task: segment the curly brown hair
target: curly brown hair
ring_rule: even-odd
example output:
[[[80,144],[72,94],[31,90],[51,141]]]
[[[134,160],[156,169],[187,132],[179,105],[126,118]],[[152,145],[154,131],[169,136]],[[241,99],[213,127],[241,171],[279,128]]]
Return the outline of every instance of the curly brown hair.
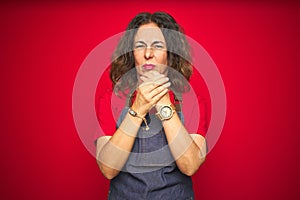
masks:
[[[182,29],[172,16],[164,12],[156,12],[152,14],[147,12],[143,12],[136,15],[128,25],[124,34],[120,40],[112,58],[112,64],[110,72],[110,77],[114,85],[114,90],[116,93],[120,92],[124,93],[127,89],[131,90],[137,86],[137,81],[136,70],[133,70],[135,67],[135,61],[133,51],[134,38],[138,28],[142,25],[153,22],[160,28],[165,38],[167,46],[167,65],[175,70],[169,70],[168,75],[172,84],[170,88],[176,92],[183,92],[189,89],[189,85],[187,83],[192,73],[190,48]],[[130,71],[131,69],[132,73],[126,73]]]

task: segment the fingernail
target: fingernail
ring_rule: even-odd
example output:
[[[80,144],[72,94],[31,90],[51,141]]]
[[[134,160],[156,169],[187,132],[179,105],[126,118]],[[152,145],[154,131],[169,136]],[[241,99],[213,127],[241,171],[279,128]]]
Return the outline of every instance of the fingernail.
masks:
[[[172,84],[169,82],[163,85],[166,87],[168,87]]]

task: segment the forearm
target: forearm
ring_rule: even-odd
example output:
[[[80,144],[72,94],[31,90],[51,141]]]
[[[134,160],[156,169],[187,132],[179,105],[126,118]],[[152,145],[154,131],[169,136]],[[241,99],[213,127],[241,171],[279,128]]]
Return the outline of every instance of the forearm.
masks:
[[[107,141],[98,141],[102,139],[100,138],[97,142],[97,157],[97,161],[100,169],[103,174],[106,178],[111,179],[115,177],[120,171],[123,167],[127,160],[130,154],[133,145],[142,120],[127,114],[124,119],[120,126],[116,131],[112,137]]]
[[[155,71],[151,71],[140,77],[142,82],[139,86],[136,91],[136,96],[134,102],[131,107],[135,113],[127,114],[117,131],[114,134],[104,145],[100,145],[102,142],[99,144],[99,148],[97,148],[97,158],[101,171],[106,177],[110,179],[116,176],[123,167],[127,160],[129,156],[139,129],[142,122],[144,120],[147,127],[147,124],[144,117],[149,111],[163,96],[167,94],[168,90],[167,88],[171,85],[168,78],[162,75]]]
[[[205,160],[206,148],[205,139],[202,140],[197,137],[192,137],[187,131],[181,122],[176,112],[170,120],[163,121],[163,125],[170,149],[178,167],[181,171],[183,173],[190,176],[194,174]]]

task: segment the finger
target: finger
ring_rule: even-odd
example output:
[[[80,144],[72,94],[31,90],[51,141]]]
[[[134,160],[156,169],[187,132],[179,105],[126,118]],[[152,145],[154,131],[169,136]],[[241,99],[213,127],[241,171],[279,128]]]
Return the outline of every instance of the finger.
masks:
[[[171,83],[168,81],[169,82],[164,82],[168,79],[164,79],[163,81],[162,79],[160,83],[155,83],[151,82],[143,83],[139,88],[140,92],[145,96],[145,98],[149,100],[155,96],[163,90],[170,87]]]
[[[151,81],[147,82],[144,82],[139,85],[139,89],[145,90],[149,89],[147,90],[151,90],[155,87],[157,86],[152,83],[154,82],[149,82]]]
[[[147,78],[149,77],[144,76],[140,76],[140,79],[144,82],[150,82],[151,79]]]
[[[168,82],[163,85],[157,87],[150,91],[151,92],[145,93],[145,96],[149,98],[150,99],[152,99],[153,98],[166,89],[168,90],[168,88],[171,84],[172,83]]]
[[[154,104],[154,105],[166,94],[169,90],[166,88],[162,90],[162,91],[152,98],[152,104]]]
[[[161,78],[165,77],[166,76],[156,71],[152,70],[152,71],[147,72],[142,75],[150,80],[154,81]]]
[[[169,80],[169,78],[168,77],[164,77],[159,79],[158,78],[155,82],[154,80],[154,84],[159,85],[157,86],[162,85],[168,82]]]
[[[167,89],[170,87],[171,83],[169,82],[167,82],[163,84],[156,87],[149,91],[150,94],[153,94],[154,97],[156,94],[156,93],[160,93],[162,90]],[[149,89],[151,89],[150,87]]]
[[[168,77],[164,77],[159,79],[155,81],[147,81],[147,78],[143,77],[144,78],[141,78],[144,82],[139,85],[139,88],[143,88],[143,89],[148,91],[149,92],[150,92],[157,87],[162,85],[166,86],[164,87],[169,87],[169,85],[164,85],[165,84],[169,81],[169,78]]]
[[[157,87],[150,92],[140,89],[138,90],[138,94],[136,100],[136,101],[141,102],[145,102],[141,104],[147,105],[145,104],[150,105],[149,109],[150,108],[156,104],[169,90],[168,91],[168,87],[172,84],[169,82]]]

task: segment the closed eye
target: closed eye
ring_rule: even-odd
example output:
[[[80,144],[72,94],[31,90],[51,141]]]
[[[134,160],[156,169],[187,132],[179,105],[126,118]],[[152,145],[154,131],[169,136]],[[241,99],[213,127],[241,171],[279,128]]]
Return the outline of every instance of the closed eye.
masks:
[[[159,44],[152,46],[156,49],[163,49],[165,47],[162,45],[157,45]]]
[[[160,41],[156,41],[154,42],[153,42],[151,46],[155,48],[156,49],[165,49],[165,45],[164,42]]]
[[[136,45],[135,48],[145,48],[146,46],[141,44],[140,45]]]

